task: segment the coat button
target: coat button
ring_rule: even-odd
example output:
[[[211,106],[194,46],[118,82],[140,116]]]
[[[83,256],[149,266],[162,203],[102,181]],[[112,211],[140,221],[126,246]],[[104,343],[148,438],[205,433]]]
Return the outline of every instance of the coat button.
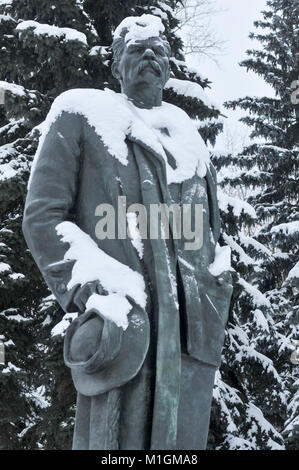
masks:
[[[66,284],[64,283],[62,283],[58,285],[57,288],[57,292],[60,294],[64,294],[66,291]]]
[[[219,286],[223,285],[224,279],[223,278],[219,278],[217,281],[218,285],[221,285]]]

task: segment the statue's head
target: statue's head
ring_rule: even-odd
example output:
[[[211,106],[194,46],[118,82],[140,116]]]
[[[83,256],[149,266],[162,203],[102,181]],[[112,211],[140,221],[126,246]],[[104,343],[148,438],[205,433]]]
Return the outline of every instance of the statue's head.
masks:
[[[119,80],[123,92],[134,87],[139,87],[149,85],[154,85],[162,89],[169,78],[169,59],[171,50],[168,42],[165,36],[163,35],[164,27],[159,17],[145,14],[139,17],[129,17],[123,20],[115,31],[114,36],[114,40],[112,46],[114,55],[114,59],[112,67],[112,74]]]

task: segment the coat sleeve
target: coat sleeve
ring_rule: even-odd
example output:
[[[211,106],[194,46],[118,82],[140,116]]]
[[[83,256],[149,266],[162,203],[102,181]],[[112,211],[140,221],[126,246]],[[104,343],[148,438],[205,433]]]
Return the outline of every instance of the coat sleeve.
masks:
[[[68,248],[68,244],[61,242],[55,229],[58,223],[68,220],[74,222],[75,214],[75,204],[79,180],[81,150],[83,135],[82,129],[83,125],[81,115],[63,112],[52,124],[43,142],[35,168],[31,176],[24,212],[23,223],[23,233],[28,246],[48,286],[55,296],[63,309],[67,311],[76,311],[77,309],[73,304],[72,299],[80,286],[76,285],[70,290],[66,289],[69,282],[74,261],[70,260],[64,260],[64,255]]]

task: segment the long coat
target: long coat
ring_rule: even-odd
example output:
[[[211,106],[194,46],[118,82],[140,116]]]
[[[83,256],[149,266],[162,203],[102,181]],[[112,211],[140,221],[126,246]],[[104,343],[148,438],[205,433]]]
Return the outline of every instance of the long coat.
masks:
[[[117,217],[118,196],[126,196],[127,204],[142,203],[147,207],[151,204],[165,203],[169,205],[173,202],[167,184],[165,159],[158,146],[150,143],[153,136],[145,143],[144,132],[138,133],[139,126],[138,119],[124,126],[118,138],[124,142],[127,150],[126,161],[115,157],[105,139],[105,130],[97,129],[84,113],[72,106],[57,111],[54,119],[48,119],[49,127],[40,145],[38,159],[34,164],[24,212],[23,230],[28,245],[48,285],[62,307],[67,312],[77,311],[73,301],[78,285],[68,290],[67,285],[72,276],[73,260],[61,263],[69,246],[61,241],[57,235],[56,226],[63,221],[71,221],[94,240],[100,249],[110,256],[143,276],[148,302],[145,310],[150,317],[156,308],[155,321],[151,318],[151,342],[155,341],[155,395],[152,419],[151,449],[174,449],[177,435],[181,349],[180,338],[180,319],[177,295],[173,290],[174,270],[179,269],[185,301],[184,324],[187,356],[198,362],[214,368],[219,366],[232,288],[227,274],[217,277],[213,276],[194,251],[183,250],[184,240],[175,240],[172,252],[164,240],[144,240],[144,255],[142,260],[130,239],[97,239],[95,231],[97,222],[96,209],[100,204],[110,204],[115,208]],[[216,191],[215,169],[210,164],[205,177],[211,230],[216,244],[220,234],[220,222]],[[113,389],[104,405],[99,396],[87,404],[87,398],[79,394],[77,420],[88,411],[90,420],[100,411],[109,415],[108,405],[115,409],[120,397],[115,391],[119,385],[116,377]],[[196,204],[201,202],[197,189],[201,178],[195,173],[182,182],[180,203]],[[102,123],[108,121],[112,129],[111,113],[105,118],[107,103],[101,107],[107,96],[104,92],[94,90],[94,106],[103,116]],[[107,432],[107,420],[100,419],[97,423],[97,438]],[[90,90],[86,92],[86,100],[90,100]],[[75,97],[69,91],[69,102]],[[90,449],[98,446],[89,444]],[[80,98],[84,98],[83,90]]]

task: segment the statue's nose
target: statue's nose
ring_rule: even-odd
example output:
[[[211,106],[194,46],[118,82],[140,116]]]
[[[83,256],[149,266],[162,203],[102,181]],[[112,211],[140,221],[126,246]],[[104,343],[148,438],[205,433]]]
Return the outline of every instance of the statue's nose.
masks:
[[[148,48],[149,49],[146,49],[143,55],[143,58],[146,59],[155,59],[155,52],[154,54],[153,50]]]

